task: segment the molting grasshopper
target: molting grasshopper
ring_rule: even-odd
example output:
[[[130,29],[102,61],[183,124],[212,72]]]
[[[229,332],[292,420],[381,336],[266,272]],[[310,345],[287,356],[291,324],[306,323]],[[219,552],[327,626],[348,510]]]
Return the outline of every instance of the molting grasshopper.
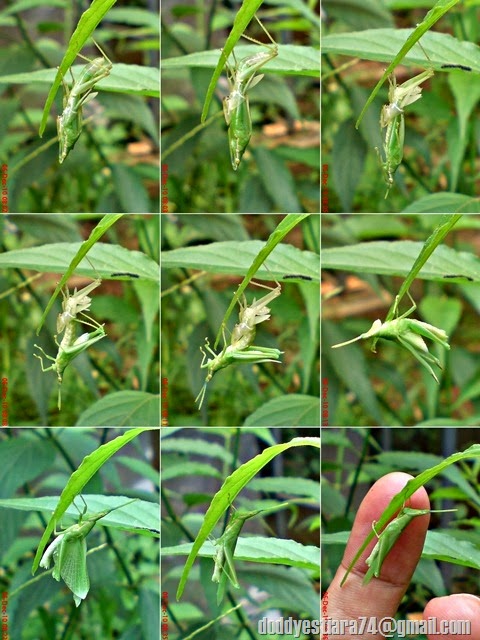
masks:
[[[207,353],[200,347],[203,357],[200,367],[207,368],[208,372],[204,383],[195,401],[199,403],[199,410],[202,405],[206,390],[206,386],[213,376],[215,372],[232,364],[251,364],[267,362],[279,362],[282,352],[276,348],[260,347],[252,344],[256,334],[256,325],[270,318],[270,310],[266,305],[281,294],[281,285],[276,281],[276,287],[270,290],[270,293],[256,301],[255,298],[251,305],[247,305],[245,297],[240,302],[239,322],[235,326],[232,333],[231,344],[227,346],[224,335],[224,348],[220,354],[216,354],[211,348],[207,337],[204,348],[214,357],[207,360]],[[259,286],[269,289],[263,285]]]
[[[252,132],[252,127],[249,104],[248,90],[254,87],[265,76],[256,74],[261,67],[278,55],[278,46],[258,18],[256,19],[272,43],[272,45],[266,45],[245,35],[243,37],[267,48],[268,52],[261,52],[250,55],[237,62],[234,55],[235,64],[232,68],[226,61],[227,74],[230,90],[230,95],[224,98],[223,107],[224,115],[228,128],[228,137],[232,168],[236,171],[250,140]]]
[[[403,152],[405,132],[404,108],[420,99],[422,90],[419,85],[434,75],[433,69],[429,69],[400,85],[397,85],[394,74],[389,75],[389,103],[382,107],[380,118],[381,129],[386,128],[383,139],[383,145],[384,161],[377,147],[376,151],[379,158],[387,188],[385,199],[386,199],[393,184],[393,177],[403,158]]]
[[[77,314],[89,310],[91,303],[91,298],[87,295],[100,285],[102,281],[101,278],[97,278],[91,283],[77,292],[75,287],[74,292],[71,296],[67,287],[66,288],[66,293],[62,290],[63,301],[62,306],[63,311],[57,315],[57,334],[61,333],[66,327],[70,321],[76,319]]]
[[[59,141],[59,164],[63,163],[69,153],[74,147],[81,134],[83,126],[83,105],[94,98],[98,93],[92,91],[98,82],[109,75],[113,65],[104,52],[96,45],[100,50],[103,57],[98,57],[92,60],[81,56],[90,62],[81,72],[79,77],[75,80],[72,73],[73,84],[70,90],[62,78],[65,93],[63,104],[63,113],[57,117],[57,129]]]
[[[57,335],[53,337],[58,348],[58,352],[55,358],[49,355],[38,345],[34,345],[43,355],[32,354],[40,360],[43,373],[52,370],[57,374],[58,386],[58,409],[61,410],[61,386],[63,379],[63,373],[67,366],[75,357],[106,336],[104,325],[101,325],[92,318],[86,315],[85,311],[90,308],[91,299],[87,294],[100,285],[101,279],[99,278],[77,292],[76,287],[72,296],[66,287],[66,293],[62,292],[63,298],[62,307],[63,311],[57,315],[57,333],[65,332],[60,344],[57,340]],[[76,323],[85,324],[93,328],[93,332],[87,332],[76,338]],[[48,367],[44,366],[42,355],[54,363]],[[76,317],[79,313],[83,316],[80,320]]]
[[[348,341],[333,345],[332,348],[339,348],[359,340],[374,337],[396,340],[416,358],[429,372],[438,384],[438,378],[430,365],[434,364],[441,369],[440,361],[434,355],[429,352],[423,337],[428,338],[449,350],[448,336],[445,331],[425,322],[407,318],[416,310],[416,304],[408,293],[413,306],[398,318],[383,323],[380,319],[375,320],[370,329],[366,332]],[[371,350],[375,351],[373,345]],[[398,296],[396,302],[398,305]]]

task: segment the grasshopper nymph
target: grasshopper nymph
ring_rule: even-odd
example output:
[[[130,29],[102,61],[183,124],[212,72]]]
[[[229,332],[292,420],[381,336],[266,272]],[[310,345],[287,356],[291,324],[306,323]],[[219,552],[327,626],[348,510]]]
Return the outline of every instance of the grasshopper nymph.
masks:
[[[404,108],[420,99],[422,90],[419,85],[434,75],[433,69],[429,69],[400,85],[397,85],[394,74],[389,75],[389,103],[382,107],[380,118],[380,123],[382,130],[386,128],[383,138],[383,150],[385,159],[384,161],[377,147],[376,149],[387,186],[386,199],[394,182],[393,177],[403,158],[403,152],[405,132]]]
[[[75,80],[72,73],[73,84],[70,90],[64,80],[62,80],[65,93],[63,104],[63,113],[57,117],[57,129],[59,141],[59,164],[63,163],[69,153],[74,147],[82,132],[83,122],[82,108],[85,103],[91,100],[96,96],[97,92],[91,93],[98,82],[109,75],[113,65],[104,52],[97,46],[104,57],[98,57],[92,60],[81,56],[90,62],[81,72],[79,77]]]
[[[87,295],[102,283],[100,277],[77,292],[76,288],[71,296],[67,287],[66,293],[62,291],[63,298],[62,307],[63,311],[58,314],[56,326],[58,334],[53,337],[59,350],[55,358],[49,355],[38,345],[34,345],[43,355],[33,354],[40,360],[43,373],[52,370],[57,374],[58,386],[58,409],[61,410],[61,388],[64,370],[73,359],[88,348],[106,336],[104,325],[101,325],[84,312],[90,308],[91,298]],[[76,324],[84,324],[93,328],[93,332],[87,332],[76,338]],[[42,355],[54,363],[48,367],[44,366]],[[64,336],[59,344],[57,340],[57,336],[64,331]],[[81,319],[77,319],[77,314],[81,314]]]
[[[224,347],[221,353],[217,354],[210,348],[208,339],[206,339],[205,348],[213,357],[207,360],[207,353],[200,347],[203,357],[200,367],[208,370],[205,382],[196,399],[199,403],[199,410],[202,406],[207,384],[212,378],[215,372],[232,364],[251,364],[267,362],[278,362],[282,353],[278,349],[266,347],[260,347],[252,344],[256,334],[256,325],[270,319],[270,308],[265,306],[281,294],[281,285],[276,281],[276,287],[256,302],[255,298],[251,305],[247,305],[245,297],[239,303],[240,308],[239,319],[232,332],[231,343],[228,347],[224,336]],[[270,288],[263,285],[258,285],[268,289]]]
[[[228,128],[228,136],[232,168],[236,171],[251,138],[252,128],[249,104],[248,90],[254,87],[265,76],[256,74],[261,67],[278,55],[278,46],[259,19],[255,16],[258,22],[272,43],[272,45],[263,44],[244,34],[246,39],[266,47],[268,51],[256,53],[248,56],[237,62],[234,55],[235,66],[231,67],[227,62],[225,63],[230,90],[229,96],[225,97],[223,105],[224,115]]]
[[[376,320],[368,331],[348,341],[333,345],[332,348],[337,348],[345,346],[359,340],[375,337],[399,341],[400,345],[409,351],[429,372],[438,384],[438,378],[430,365],[434,364],[441,369],[440,361],[434,355],[429,352],[423,337],[428,338],[449,350],[448,336],[445,331],[425,322],[407,318],[416,310],[416,304],[408,293],[413,306],[398,318],[382,323],[381,319]],[[375,351],[373,345],[371,350]],[[396,303],[398,305],[398,296]]]

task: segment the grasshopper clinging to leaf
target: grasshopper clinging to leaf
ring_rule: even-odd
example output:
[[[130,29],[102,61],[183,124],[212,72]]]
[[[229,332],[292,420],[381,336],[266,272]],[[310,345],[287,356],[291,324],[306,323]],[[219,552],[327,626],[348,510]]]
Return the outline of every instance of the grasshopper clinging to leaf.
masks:
[[[234,565],[234,558],[236,547],[240,533],[246,520],[257,516],[258,514],[280,509],[288,505],[288,503],[282,503],[271,508],[263,509],[259,509],[247,512],[234,511],[225,530],[215,543],[216,548],[216,552],[214,556],[214,571],[212,577],[212,582],[218,583],[217,596],[217,604],[220,605],[223,599],[228,579],[235,589],[239,589],[240,587]]]
[[[261,81],[264,75],[256,75],[259,69],[278,55],[278,46],[259,19],[255,16],[259,24],[271,41],[271,45],[264,44],[244,34],[244,38],[268,48],[266,52],[259,52],[245,57],[237,62],[234,55],[235,64],[233,67],[225,63],[230,90],[230,94],[224,98],[223,108],[225,120],[228,127],[228,137],[232,168],[236,171],[251,138],[252,130],[249,102],[248,91]]]
[[[377,538],[377,542],[365,562],[369,568],[364,577],[363,581],[363,585],[367,585],[373,577],[379,578],[384,561],[397,542],[400,536],[414,518],[432,513],[439,513],[456,511],[456,509],[437,510],[423,509],[418,509],[406,507],[405,503],[395,517],[378,533],[375,526],[376,522],[372,521],[372,528]],[[341,581],[340,586],[343,586],[355,563],[359,556],[359,552],[349,565]]]
[[[94,98],[98,93],[92,91],[98,82],[110,74],[113,64],[99,46],[95,43],[104,57],[98,57],[92,60],[79,55],[90,63],[85,66],[76,81],[72,73],[73,84],[70,90],[62,77],[62,81],[65,93],[63,103],[63,113],[57,117],[57,128],[59,143],[59,164],[63,163],[69,153],[74,147],[81,134],[83,126],[83,105]]]
[[[82,496],[85,507],[79,518],[78,523],[70,526],[61,533],[55,532],[56,537],[46,550],[43,555],[39,566],[48,570],[53,557],[54,565],[52,577],[59,582],[61,577],[72,593],[77,608],[88,594],[90,584],[86,561],[87,546],[86,537],[93,528],[98,520],[103,518],[113,511],[125,507],[137,499],[132,499],[120,505],[89,516],[84,518],[87,510],[87,506]]]
[[[416,358],[429,372],[438,384],[438,378],[430,365],[434,364],[441,369],[440,361],[434,355],[429,352],[423,337],[430,339],[449,350],[448,336],[445,331],[425,322],[407,318],[416,310],[416,304],[408,293],[413,306],[398,318],[383,323],[380,319],[375,320],[370,329],[366,332],[348,341],[333,345],[332,348],[339,348],[360,340],[374,337],[387,339],[396,340]],[[375,352],[374,345],[371,350]],[[396,307],[398,302],[397,296]]]
[[[58,409],[61,410],[61,387],[63,379],[63,372],[72,360],[88,348],[106,336],[104,327],[84,312],[90,308],[91,298],[87,295],[101,284],[101,279],[99,278],[77,292],[76,288],[71,296],[67,287],[66,292],[62,291],[63,298],[62,307],[63,311],[58,314],[56,326],[58,334],[53,337],[58,348],[56,357],[49,356],[38,344],[34,345],[43,355],[32,354],[41,361],[42,372],[54,371],[57,375],[58,385]],[[76,338],[76,324],[84,324],[93,328],[93,332],[87,332]],[[45,368],[42,356],[54,363]],[[64,336],[59,344],[57,340],[57,335],[64,331]],[[76,318],[81,313],[81,319]]]
[[[276,348],[260,347],[252,344],[256,334],[256,325],[270,319],[270,310],[267,305],[281,294],[281,285],[276,281],[277,286],[259,300],[254,300],[251,305],[247,305],[245,297],[239,303],[240,308],[239,319],[232,332],[231,343],[228,347],[224,336],[224,348],[220,354],[216,354],[210,347],[208,339],[206,339],[205,348],[213,357],[207,360],[207,353],[200,347],[203,357],[200,367],[207,368],[208,372],[204,383],[195,401],[199,403],[199,410],[202,405],[208,383],[212,378],[215,372],[232,364],[251,364],[267,362],[279,362],[282,352]],[[265,288],[270,289],[264,285],[258,285]]]
[[[373,530],[378,539],[376,544],[371,553],[365,562],[369,568],[364,578],[363,583],[365,585],[369,583],[373,576],[379,579],[381,568],[386,557],[396,543],[400,535],[414,518],[432,513],[439,513],[456,511],[456,509],[439,510],[419,509],[410,508],[404,506],[395,518],[378,534],[375,528],[375,523],[372,523]]]
[[[384,160],[377,147],[376,151],[379,158],[387,188],[385,196],[386,199],[394,182],[393,177],[403,158],[403,152],[405,132],[404,108],[420,99],[422,90],[419,85],[434,75],[433,69],[429,69],[400,85],[397,85],[394,74],[389,75],[389,103],[382,107],[380,118],[381,129],[385,129],[383,136],[383,148]]]

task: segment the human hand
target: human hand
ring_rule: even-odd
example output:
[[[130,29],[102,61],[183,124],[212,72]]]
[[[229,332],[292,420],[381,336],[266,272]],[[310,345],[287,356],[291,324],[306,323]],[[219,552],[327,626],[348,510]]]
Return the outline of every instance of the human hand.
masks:
[[[429,521],[429,515],[413,518],[402,533],[383,563],[380,575],[365,586],[361,583],[369,567],[364,563],[374,546],[376,539],[368,546],[349,575],[344,585],[340,588],[340,583],[352,559],[371,529],[373,521],[378,519],[393,497],[400,492],[411,477],[407,474],[396,472],[384,476],[375,483],[362,502],[358,511],[342,562],[323,600],[322,617],[334,620],[357,620],[361,618],[376,618],[377,622],[385,618],[393,618],[410,581],[421,555]],[[442,640],[480,640],[480,599],[470,594],[456,594],[432,599],[427,605],[423,614],[424,619],[436,617],[438,621],[447,620],[469,620],[471,624],[471,634],[441,635]],[[411,496],[408,506],[417,509],[428,509],[430,505],[427,493],[423,487]],[[378,633],[363,633],[362,637],[374,640],[389,636]],[[358,635],[347,633],[337,637],[358,639]],[[335,636],[326,634],[329,640],[334,640]],[[438,640],[438,635],[427,638]]]

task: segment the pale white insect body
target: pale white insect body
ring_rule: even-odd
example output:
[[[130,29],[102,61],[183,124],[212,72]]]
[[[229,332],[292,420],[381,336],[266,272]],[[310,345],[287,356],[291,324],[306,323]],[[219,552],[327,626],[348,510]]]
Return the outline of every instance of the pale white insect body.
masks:
[[[245,35],[242,36],[255,43],[266,47],[269,52],[259,52],[248,56],[237,62],[234,55],[235,66],[230,66],[226,61],[227,76],[231,93],[224,98],[223,107],[225,120],[228,126],[228,137],[232,168],[236,171],[252,135],[252,127],[249,104],[248,91],[261,81],[264,75],[255,75],[261,67],[278,55],[278,46],[259,19],[255,16],[258,22],[272,43],[272,45],[267,45]]]
[[[274,290],[264,285],[258,285],[271,290],[268,294],[257,301],[254,299],[251,305],[247,305],[245,297],[240,302],[239,321],[232,330],[231,343],[228,347],[224,336],[224,347],[221,353],[217,354],[210,348],[208,338],[205,342],[205,348],[214,358],[208,358],[207,353],[200,347],[203,357],[200,367],[207,368],[208,372],[204,383],[195,401],[199,403],[200,410],[204,399],[207,384],[212,378],[215,372],[232,364],[251,364],[267,362],[279,362],[282,352],[276,348],[260,347],[252,344],[256,334],[256,325],[270,318],[270,310],[266,305],[281,294],[281,286],[277,281]]]
[[[38,344],[34,345],[43,355],[32,354],[41,361],[42,372],[54,371],[57,375],[58,387],[58,409],[61,410],[61,388],[64,370],[73,359],[88,348],[106,336],[105,328],[84,312],[90,308],[91,298],[87,295],[101,284],[101,278],[97,278],[91,283],[77,292],[76,288],[71,296],[67,286],[65,293],[62,289],[63,300],[62,305],[62,312],[58,314],[56,323],[57,333],[54,337],[58,350],[56,357],[49,356]],[[92,327],[95,331],[83,333],[80,337],[76,338],[76,327],[78,323],[87,325]],[[42,356],[54,363],[45,368]],[[57,334],[65,332],[59,344],[57,340]],[[77,314],[81,314],[81,319],[77,318]]]
[[[79,55],[90,62],[84,67],[77,79],[73,79],[73,84],[70,90],[63,79],[62,80],[65,93],[64,97],[62,114],[57,117],[57,128],[59,143],[59,164],[63,163],[69,153],[74,147],[81,134],[83,126],[83,105],[94,98],[98,93],[92,91],[98,82],[110,74],[113,64],[99,46],[95,43],[101,52],[103,57],[98,57],[92,60]]]

